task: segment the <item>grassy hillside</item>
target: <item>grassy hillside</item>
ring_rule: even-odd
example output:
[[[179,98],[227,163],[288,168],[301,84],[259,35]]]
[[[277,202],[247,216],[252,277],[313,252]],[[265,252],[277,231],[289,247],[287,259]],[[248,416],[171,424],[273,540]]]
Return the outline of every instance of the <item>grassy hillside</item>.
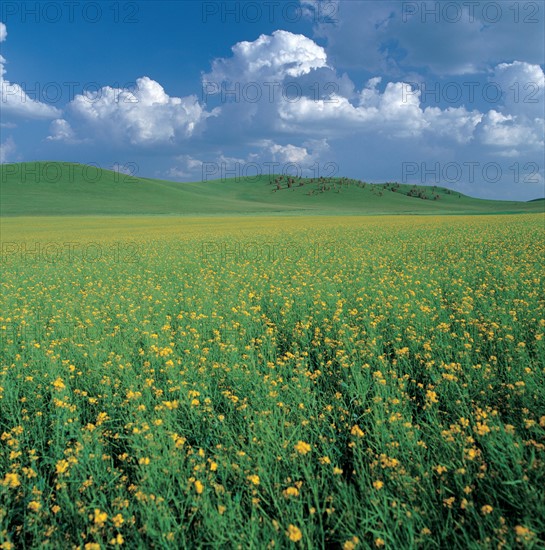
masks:
[[[52,162],[35,162],[0,165],[0,216],[111,215],[197,215],[281,213],[322,214],[443,214],[544,212],[544,202],[490,201],[468,197],[443,187],[430,187],[393,184],[366,184],[357,181],[337,178],[324,180],[296,179],[290,187],[285,177],[277,184],[268,176],[189,183],[182,183],[126,176],[115,172],[77,164]]]

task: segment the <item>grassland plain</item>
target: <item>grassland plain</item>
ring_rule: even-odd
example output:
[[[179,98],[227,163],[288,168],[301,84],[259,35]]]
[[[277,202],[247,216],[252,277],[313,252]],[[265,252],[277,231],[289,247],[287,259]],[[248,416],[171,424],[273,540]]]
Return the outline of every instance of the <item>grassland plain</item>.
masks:
[[[286,177],[274,176],[244,177],[187,183],[141,178],[86,165],[56,162],[34,162],[0,165],[0,216],[118,215],[180,215],[184,216],[299,215],[456,214],[538,213],[545,211],[545,200],[524,202],[475,199],[441,186],[417,186],[393,183],[371,184],[345,178],[294,178],[289,183]]]
[[[162,217],[2,218],[2,261],[0,401],[0,542],[2,548],[240,548],[477,548],[537,548],[545,545],[545,364],[544,215],[459,216],[188,218]]]

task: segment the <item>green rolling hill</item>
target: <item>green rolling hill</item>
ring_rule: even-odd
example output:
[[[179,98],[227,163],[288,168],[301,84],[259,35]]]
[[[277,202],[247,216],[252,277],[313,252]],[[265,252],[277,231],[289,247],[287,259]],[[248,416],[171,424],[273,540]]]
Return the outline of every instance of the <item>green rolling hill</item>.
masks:
[[[289,187],[285,177],[279,183],[279,188],[269,176],[190,183],[182,183],[128,176],[111,171],[78,164],[54,162],[0,164],[0,216],[53,216],[102,215],[113,216],[136,215],[184,215],[188,216],[215,215],[294,214],[364,215],[369,214],[467,214],[545,212],[545,199],[526,202],[481,200],[459,194],[444,187],[416,186],[390,183],[371,184],[339,178],[322,180],[296,179]]]

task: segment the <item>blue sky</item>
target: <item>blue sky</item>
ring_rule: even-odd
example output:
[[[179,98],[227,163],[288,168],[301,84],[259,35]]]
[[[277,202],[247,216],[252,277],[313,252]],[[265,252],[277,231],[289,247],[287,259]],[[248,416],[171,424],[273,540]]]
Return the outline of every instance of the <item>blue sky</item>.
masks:
[[[84,2],[74,2],[4,2],[0,8],[1,162],[52,160],[90,163],[144,176],[186,181],[274,172],[346,176],[371,181],[398,181],[445,185],[475,196],[523,200],[544,196],[544,2],[405,2],[342,0],[317,0],[249,2]]]

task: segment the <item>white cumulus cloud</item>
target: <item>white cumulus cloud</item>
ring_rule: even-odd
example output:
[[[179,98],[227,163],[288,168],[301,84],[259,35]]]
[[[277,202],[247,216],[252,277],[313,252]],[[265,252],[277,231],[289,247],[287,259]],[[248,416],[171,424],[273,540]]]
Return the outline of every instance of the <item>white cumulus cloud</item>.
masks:
[[[320,140],[309,140],[302,143],[302,146],[297,146],[289,143],[284,145],[276,143],[272,140],[263,140],[255,144],[260,147],[259,152],[255,154],[255,158],[263,160],[270,159],[272,162],[279,163],[281,167],[290,164],[295,164],[303,171],[308,170],[323,154],[329,150],[329,146],[325,138]]]
[[[484,117],[480,128],[481,140],[484,144],[496,147],[509,149],[514,148],[535,149],[544,147],[543,134],[543,119],[527,120],[522,120],[515,115],[503,114],[495,110],[490,110]]]
[[[46,139],[50,141],[62,141],[70,143],[77,142],[74,132],[69,122],[63,119],[56,119],[51,122],[50,127],[50,135]]]
[[[498,84],[503,93],[504,112],[514,113],[529,116],[543,116],[544,111],[543,106],[545,95],[545,74],[539,65],[520,61],[515,61],[511,63],[502,63],[497,65],[493,71],[493,75],[490,79],[490,81]]]
[[[544,146],[544,137],[545,122],[543,109],[545,94],[545,74],[539,65],[518,61],[508,63],[501,63],[495,67],[489,80],[497,85],[503,92],[502,103],[495,109],[489,110],[483,117],[482,123],[477,130],[482,143],[493,148],[502,156],[515,156],[524,151],[531,151],[542,150]]]
[[[30,98],[19,84],[10,82],[3,77],[6,73],[5,67],[6,59],[0,54],[0,106],[3,116],[11,116],[35,119],[57,118],[61,112],[56,108],[36,100]],[[0,23],[0,42],[6,41],[7,31],[5,24]]]
[[[476,111],[469,112],[464,107],[447,109],[431,108],[422,109],[420,101],[420,92],[406,94],[409,84],[401,82],[388,82],[383,92],[378,89],[381,79],[376,77],[369,80],[366,86],[360,93],[357,103],[352,103],[345,97],[334,95],[327,100],[315,100],[306,97],[297,102],[290,103],[286,102],[280,105],[279,114],[286,128],[293,128],[301,131],[329,133],[341,135],[350,132],[372,132],[398,138],[406,138],[418,136],[425,131],[452,138],[460,142],[466,142],[471,139],[475,128],[481,119],[481,114]]]
[[[245,41],[239,42],[232,47],[233,56],[229,58],[221,58],[213,61],[211,73],[203,75],[203,82],[220,83],[225,81],[232,82],[238,81],[247,82],[266,78],[279,80],[285,77],[298,77],[318,68],[327,67],[327,56],[324,49],[306,36],[282,30],[278,30],[269,35],[262,34],[254,42]]]
[[[428,125],[427,130],[433,134],[448,139],[453,139],[459,143],[469,143],[474,137],[476,128],[482,120],[483,114],[476,110],[469,111],[463,107],[449,107],[443,110],[436,107],[427,107],[424,111],[424,117]]]
[[[107,138],[121,144],[147,146],[173,144],[193,136],[208,117],[217,115],[218,111],[207,112],[194,95],[181,98],[169,96],[161,85],[148,77],[143,77],[136,80],[136,89],[132,91],[105,86],[96,92],[77,95],[69,105],[69,110],[76,120],[93,130],[95,136]]]

